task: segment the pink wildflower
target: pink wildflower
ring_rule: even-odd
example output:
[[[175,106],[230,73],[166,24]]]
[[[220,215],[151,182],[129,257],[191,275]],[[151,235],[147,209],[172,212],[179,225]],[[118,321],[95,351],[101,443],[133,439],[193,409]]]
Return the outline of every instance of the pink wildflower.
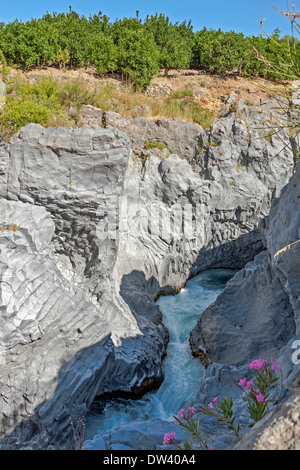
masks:
[[[163,444],[164,445],[170,445],[175,443],[175,432],[169,432],[171,433],[166,433],[164,437]]]
[[[245,386],[246,389],[251,389],[249,388],[253,385],[253,381],[251,380],[247,382]]]
[[[188,411],[185,411],[185,408],[181,409],[177,414],[178,419],[179,418],[183,418],[183,419],[188,421],[189,420],[193,417],[194,413],[197,410],[195,409],[196,408],[190,407]]]
[[[244,386],[246,382],[246,378],[242,378],[244,379],[240,379],[239,383],[240,384],[238,385],[243,387]]]
[[[262,359],[258,359],[253,361],[252,361],[249,366],[250,369],[259,370],[263,368],[266,364],[266,361]]]
[[[256,396],[256,399],[257,401],[262,403],[263,401],[264,403],[264,396],[260,393],[259,392]]]
[[[214,402],[218,401],[218,397],[216,397],[218,396],[214,397],[212,401]]]
[[[272,358],[271,359],[271,368],[274,370],[279,370],[278,363],[276,359]]]
[[[213,403],[212,402],[208,404],[208,408],[212,409],[213,407],[214,409]]]
[[[185,408],[181,409],[177,414],[178,418],[183,417],[185,412]]]

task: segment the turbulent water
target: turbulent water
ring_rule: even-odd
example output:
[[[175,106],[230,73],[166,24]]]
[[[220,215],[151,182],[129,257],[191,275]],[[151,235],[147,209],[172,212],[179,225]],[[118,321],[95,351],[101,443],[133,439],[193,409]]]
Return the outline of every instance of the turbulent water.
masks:
[[[192,356],[188,341],[190,333],[204,309],[214,301],[219,293],[223,290],[227,281],[234,275],[234,271],[230,270],[217,269],[204,272],[187,282],[186,287],[176,296],[159,297],[158,303],[163,315],[163,321],[170,334],[170,341],[168,345],[167,355],[164,361],[165,380],[157,391],[149,393],[139,400],[135,400],[119,398],[111,399],[94,404],[91,411],[87,417],[85,435],[87,440],[103,434],[123,422],[128,422],[136,420],[146,420],[154,418],[170,419],[183,407],[190,406],[198,390],[200,381],[204,373],[204,369],[199,360]]]

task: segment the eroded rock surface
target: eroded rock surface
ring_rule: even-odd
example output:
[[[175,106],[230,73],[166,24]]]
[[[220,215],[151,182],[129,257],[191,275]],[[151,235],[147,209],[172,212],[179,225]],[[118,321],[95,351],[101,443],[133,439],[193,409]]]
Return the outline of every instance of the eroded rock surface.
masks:
[[[145,379],[155,378],[158,383],[163,377],[160,358],[164,353],[166,339],[159,314],[142,319],[143,311],[139,311],[139,319],[134,316],[120,295],[112,274],[118,250],[115,227],[110,232],[106,217],[118,215],[118,202],[128,161],[129,146],[127,137],[110,130],[99,130],[44,129],[39,126],[27,126],[10,147],[9,171],[4,191],[11,200],[1,199],[0,223],[1,229],[1,313],[3,324],[1,331],[1,388],[2,432],[8,434],[13,431],[5,446],[21,446],[30,441],[36,446],[44,446],[54,441],[54,445],[72,446],[70,418],[74,420],[84,415],[94,396],[118,390],[138,393]]]
[[[205,357],[207,362],[216,361],[231,365],[240,365],[252,360],[257,356],[262,356],[266,359],[276,355],[294,335],[299,334],[299,317],[300,311],[299,298],[300,264],[299,260],[300,234],[300,199],[299,195],[300,181],[300,165],[286,187],[284,188],[280,197],[275,199],[269,215],[261,225],[261,229],[266,250],[259,255],[229,282],[223,293],[203,314],[191,334],[191,342],[194,352]],[[235,347],[231,348],[233,339]]]
[[[136,128],[129,139],[113,120],[117,128],[45,129],[37,125],[25,126],[9,147],[1,147],[0,192],[1,260],[0,312],[5,326],[1,332],[2,359],[1,364],[1,400],[3,443],[6,447],[72,447],[72,429],[69,423],[84,415],[95,396],[111,392],[143,393],[144,387],[158,386],[163,377],[162,359],[168,338],[154,299],[160,291],[178,288],[188,277],[208,267],[242,267],[262,249],[262,240],[257,228],[259,222],[268,212],[272,199],[288,181],[293,169],[293,154],[287,150],[275,159],[280,143],[261,139],[239,119],[231,114],[205,132],[198,126],[180,122],[148,123],[142,118],[136,118],[142,137]],[[160,130],[166,138],[163,143],[177,153],[164,158],[159,152],[144,159],[136,159],[138,140],[160,139]]]
[[[297,395],[290,398],[278,407],[263,420],[256,425],[234,448],[234,450],[300,450],[300,397],[298,393]]]

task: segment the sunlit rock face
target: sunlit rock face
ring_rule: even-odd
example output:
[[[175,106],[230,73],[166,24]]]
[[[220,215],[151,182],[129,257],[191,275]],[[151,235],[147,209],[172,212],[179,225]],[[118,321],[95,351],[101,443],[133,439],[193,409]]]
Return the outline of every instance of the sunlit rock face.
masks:
[[[160,311],[152,313],[151,319],[137,320],[119,294],[119,289],[114,280],[113,272],[118,250],[116,221],[129,157],[129,143],[126,135],[109,130],[44,129],[39,126],[29,125],[12,144],[6,160],[6,187],[1,187],[8,199],[0,198],[1,256],[0,264],[1,286],[1,390],[5,399],[1,400],[3,429],[6,433],[15,432],[11,438],[12,446],[30,441],[42,446],[54,439],[56,444],[72,445],[70,418],[74,421],[84,415],[90,403],[96,395],[120,389],[137,394],[145,379],[155,377],[156,381],[162,380],[160,361],[166,341],[164,328],[159,325]]]
[[[239,365],[247,363],[257,356],[268,359],[277,355],[293,336],[299,335],[300,318],[300,217],[300,165],[279,197],[274,200],[269,214],[261,224],[261,231],[265,250],[261,253],[232,279],[215,303],[206,310],[191,333],[191,342],[194,353],[206,358],[206,362],[218,362],[230,365]]]
[[[162,358],[165,354],[168,337],[155,299],[160,292],[176,291],[188,277],[208,267],[241,268],[263,248],[262,241],[257,228],[260,220],[268,213],[273,196],[277,195],[290,178],[293,168],[292,153],[287,151],[274,160],[280,143],[272,144],[264,139],[254,141],[255,131],[250,131],[242,121],[227,115],[206,132],[199,126],[192,146],[191,139],[196,127],[191,128],[187,156],[181,142],[177,147],[179,155],[153,152],[150,157],[139,159],[131,150],[132,142],[121,129],[87,128],[45,128],[31,124],[22,129],[9,146],[0,146],[0,249],[1,381],[2,441],[6,448],[33,447],[71,448],[73,436],[70,418],[74,423],[85,414],[95,396],[113,392],[138,395],[159,385],[163,379]],[[176,126],[178,138],[182,140],[187,124],[177,121]]]

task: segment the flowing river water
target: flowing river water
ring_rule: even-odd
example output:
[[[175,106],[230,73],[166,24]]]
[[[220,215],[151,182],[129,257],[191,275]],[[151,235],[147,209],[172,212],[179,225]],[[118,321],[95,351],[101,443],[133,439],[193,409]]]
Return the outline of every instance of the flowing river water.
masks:
[[[190,406],[198,391],[200,381],[204,374],[204,369],[199,359],[192,356],[189,344],[189,335],[201,314],[216,298],[223,290],[228,280],[232,278],[236,271],[225,269],[215,269],[203,272],[187,282],[186,286],[177,295],[162,297],[157,301],[163,316],[163,321],[169,332],[170,338],[164,363],[165,379],[158,390],[148,393],[138,400],[119,398],[115,398],[95,403],[86,419],[85,440],[92,440],[97,436],[101,435],[122,423],[138,420],[146,420],[154,418],[169,420],[182,408]]]

